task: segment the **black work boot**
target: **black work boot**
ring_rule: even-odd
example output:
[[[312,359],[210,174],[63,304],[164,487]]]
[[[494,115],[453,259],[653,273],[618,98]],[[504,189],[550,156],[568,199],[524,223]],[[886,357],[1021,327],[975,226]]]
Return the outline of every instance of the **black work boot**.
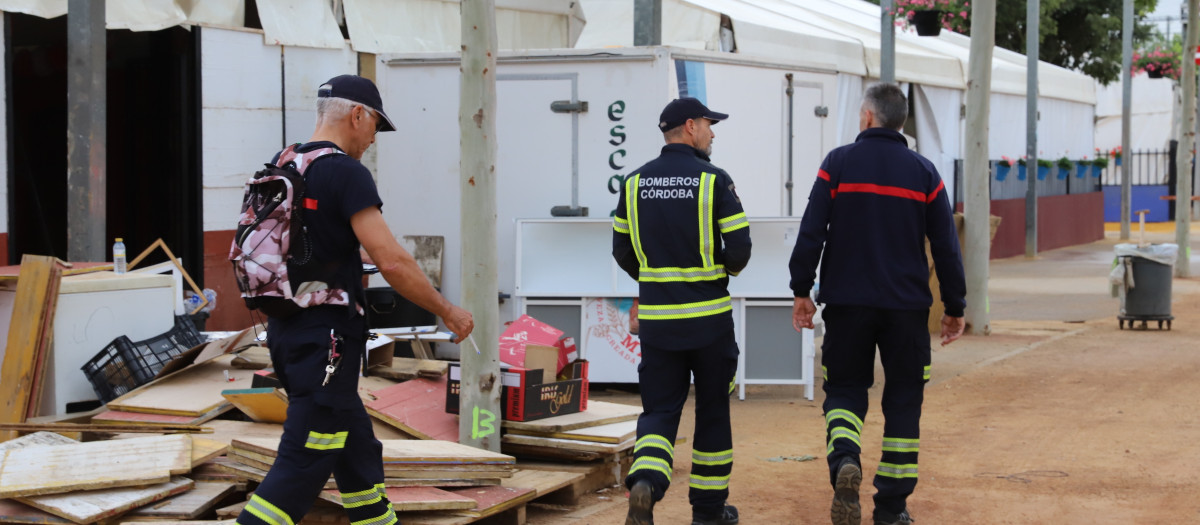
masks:
[[[893,514],[876,508],[873,513],[873,520],[875,525],[910,525],[915,521],[906,509],[897,514]]]
[[[859,501],[859,489],[862,479],[861,467],[852,460],[848,458],[843,460],[837,471],[834,487],[835,491],[831,507],[831,517],[833,525],[859,525],[861,521],[861,507]]]
[[[718,513],[712,514],[693,509],[693,518],[692,525],[737,525],[739,522],[739,516],[736,507],[726,504]]]
[[[651,484],[647,481],[643,480],[638,480],[630,490],[629,499],[629,508],[625,525],[653,525],[653,508],[654,504]]]

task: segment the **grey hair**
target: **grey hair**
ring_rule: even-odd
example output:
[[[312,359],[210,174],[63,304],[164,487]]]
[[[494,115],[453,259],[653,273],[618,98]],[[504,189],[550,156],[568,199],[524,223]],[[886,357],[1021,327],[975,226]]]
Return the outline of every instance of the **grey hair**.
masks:
[[[364,104],[343,98],[333,97],[321,97],[317,99],[316,111],[317,109],[317,124],[320,125],[327,119],[332,120],[337,120],[343,118],[351,112],[355,106],[361,106],[374,116],[374,110]]]
[[[882,127],[895,130],[902,129],[907,119],[908,109],[908,104],[906,96],[900,88],[894,84],[877,83],[870,86],[865,93],[864,103],[875,116],[878,122]]]

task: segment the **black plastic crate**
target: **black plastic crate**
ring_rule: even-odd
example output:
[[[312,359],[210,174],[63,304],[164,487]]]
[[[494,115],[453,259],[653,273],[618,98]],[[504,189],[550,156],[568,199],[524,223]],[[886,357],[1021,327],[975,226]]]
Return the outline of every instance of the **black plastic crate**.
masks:
[[[174,327],[166,333],[135,343],[125,336],[117,337],[82,368],[98,397],[106,403],[153,379],[166,364],[187,350],[202,343],[203,339],[188,316],[176,316]]]

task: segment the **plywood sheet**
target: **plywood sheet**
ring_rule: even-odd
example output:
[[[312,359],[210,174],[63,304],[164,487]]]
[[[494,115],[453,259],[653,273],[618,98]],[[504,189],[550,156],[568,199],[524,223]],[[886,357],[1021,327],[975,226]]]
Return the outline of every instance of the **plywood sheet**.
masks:
[[[227,451],[229,447],[226,443],[204,438],[197,437],[193,436],[192,441],[191,463],[192,469],[216,457],[224,455]]]
[[[502,438],[502,444],[508,444],[532,446],[584,452],[617,453],[632,448],[634,443],[632,438],[623,443],[615,444],[586,441],[508,434]]]
[[[475,509],[468,511],[454,511],[455,514],[465,515],[475,517],[484,517],[491,516],[525,503],[533,499],[536,494],[533,489],[523,488],[512,488],[500,486],[451,489],[450,492],[473,499],[477,505]]]
[[[396,512],[409,511],[436,510],[465,510],[474,509],[477,503],[471,498],[433,487],[391,487],[385,489],[388,499]],[[321,495],[322,499],[341,505],[340,494],[336,491],[324,491]]]
[[[458,423],[457,416],[445,412],[447,379],[443,377],[439,380],[418,378],[371,393],[377,399],[366,404],[367,411],[373,416],[398,428],[407,433],[420,438],[458,442]]]
[[[479,486],[500,485],[500,478],[489,478],[467,479],[456,478],[440,479],[409,479],[385,477],[384,483],[386,487],[432,486],[437,487],[472,487]],[[231,451],[232,459],[215,461],[211,463],[217,468],[242,478],[261,482],[267,474],[267,469],[254,467],[241,462],[245,458],[238,457],[236,453]],[[327,489],[337,489],[335,479],[330,478],[323,487]]]
[[[92,417],[91,422],[98,424],[127,425],[131,424],[172,426],[177,425],[198,425],[207,422],[232,409],[232,405],[225,404],[210,412],[197,416],[187,416],[143,413],[114,410],[106,410]]]
[[[212,434],[206,434],[204,438],[228,444],[239,438],[269,438],[278,442],[283,432],[283,426],[278,424],[248,422],[223,419],[217,419],[205,423],[205,427],[213,430]]]
[[[507,429],[518,429],[542,434],[557,433],[584,428],[593,427],[637,419],[642,412],[642,408],[637,406],[590,400],[586,411],[527,422],[503,421],[503,427]]]
[[[9,423],[23,422],[28,416],[31,402],[40,402],[41,369],[44,359],[44,348],[48,342],[47,322],[53,319],[52,312],[58,296],[57,291],[61,278],[61,272],[54,257],[23,255],[3,360],[0,364],[0,422]],[[12,431],[0,431],[0,442],[16,437]]]
[[[74,492],[67,494],[61,494],[18,498],[21,502],[80,524],[87,524],[121,515],[133,509],[189,490],[193,485],[192,480],[182,477],[174,477],[169,482],[150,486],[132,488],[128,487]]]
[[[17,438],[0,444],[0,452],[7,450],[11,450],[35,446],[48,446],[70,444],[78,443],[78,441],[53,432],[44,431],[40,431]]]
[[[260,346],[252,346],[237,353],[231,361],[231,365],[240,368],[250,370],[259,370],[271,367],[272,363],[268,348]]]
[[[0,457],[0,498],[52,494],[72,491],[134,486],[168,482],[171,474],[185,474],[191,469],[191,437],[186,435],[171,435],[27,448],[4,451]]]
[[[543,433],[533,431],[526,429],[508,429],[508,435],[524,435],[605,443],[617,444],[636,437],[637,421],[632,420],[622,422],[561,432]]]
[[[0,523],[14,523],[40,525],[64,525],[72,523],[68,520],[29,506],[15,500],[7,499],[0,499]]]
[[[444,361],[398,357],[394,357],[391,366],[373,365],[369,370],[370,375],[383,377],[400,381],[405,381],[420,377],[431,379],[436,379],[446,374],[448,369],[448,362]]]
[[[418,463],[424,465],[462,465],[466,466],[480,464],[512,465],[516,462],[513,457],[452,442],[433,440],[383,440],[383,460],[385,464],[397,465],[408,463]],[[233,440],[232,445],[235,449],[242,449],[273,457],[277,454],[278,442],[267,439],[246,438]]]
[[[200,416],[230,404],[220,393],[225,390],[250,385],[254,371],[234,368],[231,364],[233,356],[223,355],[206,362],[195,365],[147,384],[108,403],[109,409],[133,412],[187,416]],[[229,376],[230,380],[226,380],[225,371]]]
[[[511,478],[502,481],[502,486],[510,488],[523,488],[535,490],[535,499],[569,486],[583,479],[585,475],[581,473],[561,471],[544,471],[520,469],[515,472]]]
[[[234,389],[222,391],[222,396],[236,408],[257,422],[282,424],[286,421],[288,404],[287,396],[279,389],[267,387],[267,388]]]
[[[224,482],[212,482],[196,481],[194,487],[186,492],[166,499],[156,505],[148,505],[133,511],[127,516],[137,518],[161,518],[190,520],[199,517],[217,505],[235,490],[237,484]]]

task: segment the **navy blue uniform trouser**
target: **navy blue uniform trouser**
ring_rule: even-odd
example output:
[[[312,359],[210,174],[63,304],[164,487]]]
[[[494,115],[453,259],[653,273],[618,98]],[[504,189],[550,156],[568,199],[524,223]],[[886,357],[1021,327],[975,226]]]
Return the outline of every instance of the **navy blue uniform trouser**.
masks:
[[[307,513],[332,474],[336,481],[346,513],[353,525],[395,525],[398,520],[385,493],[381,443],[375,438],[370,420],[357,393],[357,379],[364,352],[365,325],[361,317],[347,318],[344,307],[316,307],[313,312],[305,311],[285,320],[271,319],[268,329],[268,344],[275,371],[289,395],[287,417],[275,462],[236,521],[240,525],[295,525]],[[342,361],[328,385],[322,386],[327,363],[331,328],[344,337],[341,347]]]
[[[638,367],[643,413],[638,420],[634,462],[625,481],[629,489],[639,480],[650,481],[654,501],[661,500],[670,484],[674,457],[674,445],[683,408],[689,394],[690,383],[694,376],[696,418],[689,495],[689,501],[696,510],[708,513],[720,512],[728,497],[728,486],[733,463],[729,403],[739,352],[733,333],[728,333],[705,347],[687,350],[665,350],[642,343],[641,362]]]
[[[822,364],[824,379],[827,454],[831,484],[835,482],[836,470],[846,457],[860,464],[861,435],[868,408],[868,390],[874,381],[875,350],[877,346],[886,376],[881,405],[885,420],[881,459],[874,479],[876,508],[895,514],[906,509],[906,500],[917,484],[921,410],[924,386],[929,378],[931,358],[928,328],[929,310],[895,310],[858,306],[826,305],[822,315],[826,330],[822,347]]]

